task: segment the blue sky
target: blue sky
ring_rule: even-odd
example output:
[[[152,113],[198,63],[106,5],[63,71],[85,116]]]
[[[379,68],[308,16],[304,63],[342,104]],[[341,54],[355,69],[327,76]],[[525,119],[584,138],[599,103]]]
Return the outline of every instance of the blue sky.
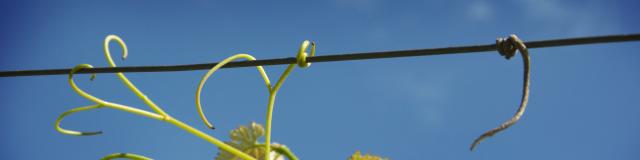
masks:
[[[398,159],[640,159],[640,108],[637,104],[640,76],[639,42],[623,43],[562,47],[530,50],[532,59],[531,92],[529,107],[522,120],[511,128],[485,141],[472,153],[467,148],[477,136],[510,118],[517,108],[521,91],[522,63],[519,57],[506,61],[497,52],[326,63],[316,63],[305,69],[296,68],[279,92],[274,114],[273,141],[288,145],[301,159],[344,159],[357,150]],[[637,1],[601,0],[574,1],[538,0],[494,1],[405,1],[355,0],[258,2],[242,1],[227,2],[199,0],[179,3],[148,1],[109,1],[79,2],[37,1],[1,2],[0,70],[69,68],[81,63],[88,63],[101,67],[108,66],[102,52],[103,38],[110,34],[120,35],[129,46],[130,55],[126,61],[115,60],[120,66],[189,64],[216,62],[237,53],[249,53],[260,59],[292,57],[302,41],[308,39],[316,42],[318,55],[359,52],[409,49],[492,43],[496,38],[515,33],[524,40],[533,40],[611,34],[640,33],[640,26],[636,16],[640,6]],[[60,134],[54,130],[53,123],[59,114],[71,108],[93,104],[72,92],[65,75],[48,76],[0,78],[0,127],[0,159],[95,159],[114,152],[132,152],[159,159],[213,159],[217,151],[216,147],[169,124],[111,109],[95,110],[72,115],[63,121],[64,127],[88,131],[104,130],[103,136],[77,137]],[[228,130],[253,121],[263,123],[268,94],[254,68],[221,70],[209,80],[202,97],[206,113],[217,126],[217,130],[207,130],[197,116],[194,99],[197,84],[206,71],[126,74],[133,83],[170,114],[220,139],[228,140]],[[85,75],[76,79],[82,88],[103,99],[150,110],[112,74],[101,74],[91,83]],[[271,78],[276,78],[286,66],[266,67]]]

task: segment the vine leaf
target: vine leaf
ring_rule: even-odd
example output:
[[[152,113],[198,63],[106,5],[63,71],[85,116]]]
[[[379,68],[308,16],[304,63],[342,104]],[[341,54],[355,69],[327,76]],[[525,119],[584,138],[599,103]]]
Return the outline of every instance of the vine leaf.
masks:
[[[364,155],[362,155],[360,151],[356,151],[350,158],[349,156],[349,160],[388,160],[388,158],[383,158],[378,156],[372,155],[368,153]]]
[[[231,131],[230,130],[230,135],[231,141],[226,141],[225,143],[242,151],[248,154],[253,157],[257,157],[259,159],[263,159],[265,153],[264,149],[264,144],[259,143],[258,139],[265,135],[265,131],[263,127],[259,124],[255,122],[251,122],[251,124],[247,126],[241,125],[237,128]],[[218,156],[214,160],[242,160],[241,158],[234,155],[219,148]],[[271,159],[283,159],[282,155],[272,152]]]

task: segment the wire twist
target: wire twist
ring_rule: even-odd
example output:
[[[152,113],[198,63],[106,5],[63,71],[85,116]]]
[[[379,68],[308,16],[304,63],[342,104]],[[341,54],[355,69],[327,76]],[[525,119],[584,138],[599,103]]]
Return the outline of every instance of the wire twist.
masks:
[[[523,89],[522,94],[520,106],[514,116],[510,119],[497,127],[486,132],[476,139],[474,141],[471,146],[470,150],[473,151],[478,144],[486,138],[490,137],[497,133],[506,129],[518,122],[521,117],[524,113],[528,102],[530,85],[530,59],[528,50],[523,41],[513,34],[512,34],[507,38],[497,38],[496,43],[497,49],[501,55],[508,59],[512,58],[516,53],[517,49],[521,54],[523,59],[524,67]]]

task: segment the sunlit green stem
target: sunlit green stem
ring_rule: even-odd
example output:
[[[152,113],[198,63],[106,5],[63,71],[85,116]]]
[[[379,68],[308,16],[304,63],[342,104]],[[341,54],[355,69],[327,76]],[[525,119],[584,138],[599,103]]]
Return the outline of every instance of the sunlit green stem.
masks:
[[[269,146],[274,149],[272,150],[275,151],[275,152],[285,156],[287,159],[292,160],[298,160],[298,157],[287,147],[283,145],[282,145],[273,144]],[[264,147],[267,145],[265,144],[257,144],[256,147]]]
[[[224,150],[233,154],[246,160],[255,160],[255,158],[223,142],[202,132],[202,131],[196,129],[176,119],[168,119],[167,122],[168,122],[175,125],[184,130],[201,138],[215,145]]]
[[[152,101],[134,85],[133,85],[123,73],[119,72],[115,74],[119,75],[118,76],[127,87],[135,93],[137,97],[141,99],[157,113],[164,116],[170,116],[166,113]],[[123,40],[119,37],[115,35],[109,35],[105,38],[104,43],[104,50],[106,58],[108,62],[111,67],[116,67],[116,65],[111,56],[110,50],[109,47],[109,42],[113,40],[114,40],[121,46],[123,53],[122,59],[125,60],[128,54],[128,49],[126,45]]]
[[[265,159],[268,159],[271,148],[271,135],[272,121],[275,99],[278,91],[288,76],[295,66],[295,64],[290,64],[281,75],[275,86],[270,87],[270,92],[267,113],[265,143],[265,150]],[[299,67],[304,68],[311,66],[306,60],[307,56],[314,56],[315,52],[315,43],[305,40],[298,51],[297,58],[297,63]],[[310,55],[308,55],[306,51],[309,45],[312,46]]]
[[[288,147],[284,146],[272,146],[275,152],[279,153],[286,156],[289,160],[298,160],[298,158]]]
[[[270,89],[270,93],[269,97],[268,104],[266,119],[266,129],[265,140],[265,144],[271,144],[271,130],[273,113],[275,100],[278,91],[288,76],[295,66],[295,64],[290,64],[288,66],[280,77],[275,86]],[[269,145],[265,145],[265,153],[270,153],[271,146]],[[269,154],[265,154],[265,159],[269,159]]]
[[[130,153],[115,153],[108,155],[100,159],[103,160],[110,160],[114,159],[123,158],[134,160],[151,160],[153,159],[144,156]]]

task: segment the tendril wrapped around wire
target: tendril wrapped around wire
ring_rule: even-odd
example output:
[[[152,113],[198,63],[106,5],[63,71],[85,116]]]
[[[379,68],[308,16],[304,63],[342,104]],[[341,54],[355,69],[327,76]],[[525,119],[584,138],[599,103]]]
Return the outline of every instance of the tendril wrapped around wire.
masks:
[[[523,41],[518,38],[517,36],[512,34],[507,39],[503,38],[498,38],[496,41],[496,45],[499,53],[507,59],[509,59],[515,56],[516,50],[520,52],[522,56],[524,68],[523,87],[521,101],[520,105],[517,111],[512,118],[503,123],[497,127],[486,132],[474,140],[470,148],[472,152],[478,144],[486,138],[493,136],[493,135],[510,127],[520,120],[526,109],[529,97],[530,77],[530,59],[528,50]]]

